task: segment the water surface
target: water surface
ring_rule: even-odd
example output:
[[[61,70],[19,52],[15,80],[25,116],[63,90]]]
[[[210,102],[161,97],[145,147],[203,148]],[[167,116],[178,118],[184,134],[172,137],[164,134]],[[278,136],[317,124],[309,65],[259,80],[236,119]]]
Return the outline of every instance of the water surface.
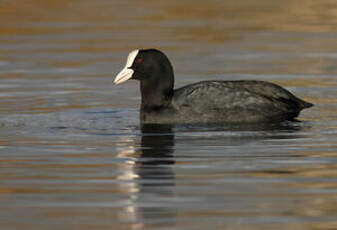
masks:
[[[105,0],[91,1],[48,1],[30,0],[26,1],[0,1],[0,227],[7,230],[18,229],[100,229],[331,229],[337,228],[337,47],[336,1],[223,1],[109,1]],[[140,96],[137,81],[115,86],[111,85],[113,77],[124,65],[126,56],[133,48],[157,47],[167,54],[174,65],[176,76],[176,87],[202,80],[258,79],[278,83],[300,97],[315,104],[313,108],[303,111],[299,118],[300,122],[288,122],[271,126],[239,127],[212,127],[182,126],[140,127],[138,119]]]

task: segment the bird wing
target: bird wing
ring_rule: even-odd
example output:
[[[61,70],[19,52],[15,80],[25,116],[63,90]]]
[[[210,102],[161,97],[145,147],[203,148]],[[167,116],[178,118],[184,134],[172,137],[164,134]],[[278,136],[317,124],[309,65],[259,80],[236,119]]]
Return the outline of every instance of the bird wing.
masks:
[[[174,106],[180,109],[192,110],[197,114],[214,113],[218,113],[219,116],[232,116],[235,121],[235,116],[245,113],[249,117],[259,116],[270,117],[284,116],[284,114],[294,114],[299,112],[297,98],[289,92],[274,84],[266,82],[252,81],[205,81],[186,86],[175,91],[173,100]]]

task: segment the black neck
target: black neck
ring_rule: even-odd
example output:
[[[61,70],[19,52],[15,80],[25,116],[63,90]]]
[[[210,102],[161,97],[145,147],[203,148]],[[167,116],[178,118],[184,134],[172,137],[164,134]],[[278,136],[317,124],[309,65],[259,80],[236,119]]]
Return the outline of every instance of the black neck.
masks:
[[[164,89],[166,88],[159,87],[159,88],[154,85],[148,84],[141,82],[140,88],[141,92],[141,99],[142,97],[141,104],[141,108],[144,110],[159,110],[165,108],[167,108],[171,103],[172,98],[173,94],[173,88],[169,89],[169,88]]]

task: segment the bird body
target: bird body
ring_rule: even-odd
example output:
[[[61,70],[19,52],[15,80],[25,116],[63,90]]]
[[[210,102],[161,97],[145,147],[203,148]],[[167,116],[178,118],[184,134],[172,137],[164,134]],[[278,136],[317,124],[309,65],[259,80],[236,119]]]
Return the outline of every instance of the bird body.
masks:
[[[280,122],[286,120],[291,120],[298,116],[301,110],[312,106],[312,104],[304,101],[295,96],[287,90],[273,83],[262,81],[249,80],[231,81],[202,81],[173,90],[174,81],[173,68],[165,54],[157,50],[151,49],[149,50],[136,50],[131,52],[127,61],[127,65],[118,75],[115,80],[117,84],[130,79],[140,80],[140,87],[142,99],[140,114],[140,120],[142,124],[230,124],[263,123]]]

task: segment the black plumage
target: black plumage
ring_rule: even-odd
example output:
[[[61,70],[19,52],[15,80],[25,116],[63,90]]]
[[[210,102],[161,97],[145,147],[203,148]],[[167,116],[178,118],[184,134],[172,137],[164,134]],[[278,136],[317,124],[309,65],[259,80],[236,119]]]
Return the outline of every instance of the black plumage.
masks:
[[[223,123],[239,124],[246,123],[261,123],[280,122],[286,120],[291,120],[298,116],[301,110],[312,106],[312,104],[304,101],[295,96],[285,89],[273,83],[262,81],[245,80],[235,81],[203,81],[188,85],[174,90],[174,78],[173,67],[165,54],[160,51],[153,49],[146,50],[138,50],[131,52],[128,58],[127,65],[121,73],[115,78],[115,83],[121,83],[129,79],[135,79],[140,81],[141,101],[140,119],[142,124],[188,124]]]

